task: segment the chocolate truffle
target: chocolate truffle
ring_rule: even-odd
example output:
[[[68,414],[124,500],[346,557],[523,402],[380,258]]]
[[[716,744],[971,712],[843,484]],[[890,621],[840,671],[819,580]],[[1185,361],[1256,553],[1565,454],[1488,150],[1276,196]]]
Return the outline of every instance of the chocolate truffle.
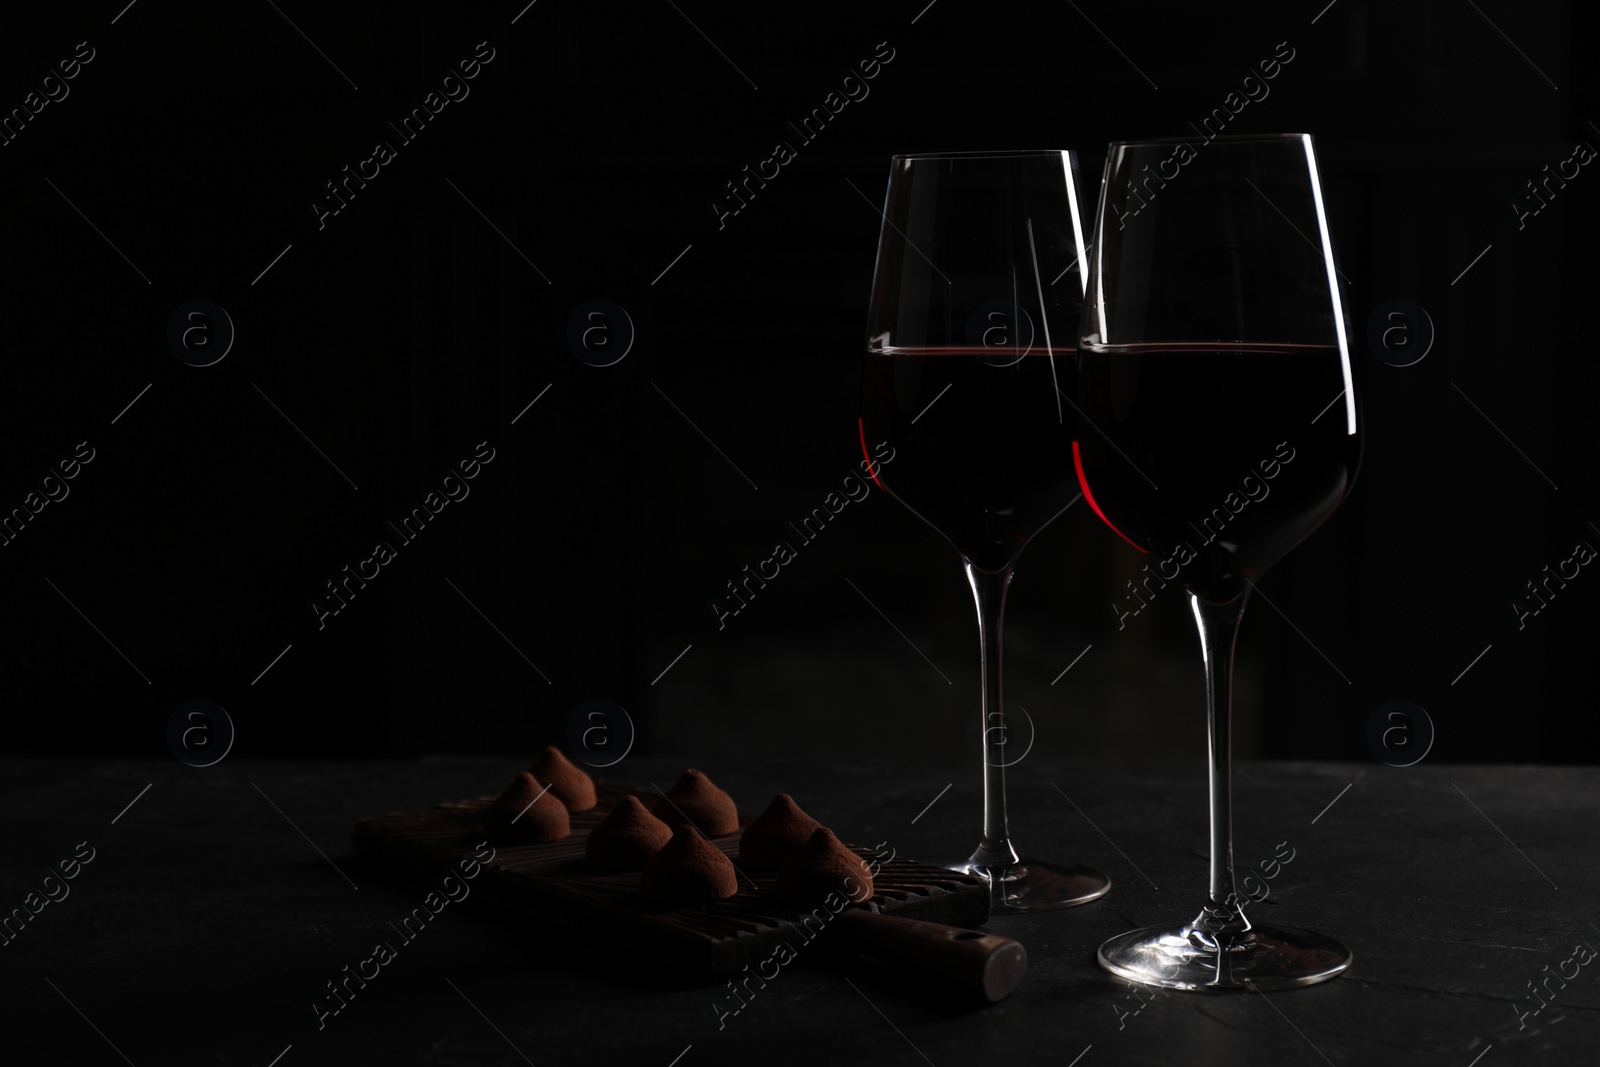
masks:
[[[530,772],[524,771],[518,774],[511,784],[492,804],[485,814],[485,825],[494,841],[514,844],[555,842],[564,839],[570,832],[569,815],[565,805]]]
[[[592,866],[603,871],[641,871],[649,859],[671,839],[672,831],[666,824],[651,814],[636,797],[631,795],[624,798],[600,824],[589,833],[585,848],[586,858]]]
[[[873,879],[866,863],[838,840],[831,830],[818,827],[801,849],[788,859],[779,869],[777,882],[780,895],[787,901],[800,907],[809,907],[824,902],[829,895],[836,892],[851,902],[864,902],[874,896]]]
[[[699,770],[689,768],[651,809],[656,816],[671,825],[687,821],[713,839],[734,833],[738,828],[738,813],[732,798],[716,786]]]
[[[641,890],[648,898],[665,903],[680,904],[704,904],[734,896],[737,891],[737,876],[732,862],[692,826],[681,824],[674,828],[672,838],[645,863],[641,877]]]
[[[594,784],[589,775],[571,762],[561,751],[553,746],[547,746],[529,769],[536,778],[549,785],[551,793],[559,799],[570,812],[583,812],[594,808],[597,802]]]
[[[779,794],[771,802],[765,812],[744,830],[740,843],[739,860],[743,869],[760,872],[774,872],[791,856],[802,848],[821,824],[806,814],[788,794]]]

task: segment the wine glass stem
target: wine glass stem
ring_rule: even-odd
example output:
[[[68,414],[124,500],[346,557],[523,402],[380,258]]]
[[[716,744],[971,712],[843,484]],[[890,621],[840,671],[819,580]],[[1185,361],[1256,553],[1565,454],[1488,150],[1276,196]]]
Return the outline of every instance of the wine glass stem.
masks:
[[[983,837],[971,860],[989,868],[1008,868],[1020,860],[1009,839],[1006,800],[1006,724],[1002,689],[1003,622],[1006,593],[1012,578],[1011,565],[994,572],[983,571],[967,561],[965,568],[974,595],[979,623],[980,651],[980,671],[982,678],[982,731],[984,799]]]
[[[1234,932],[1250,928],[1238,906],[1233,867],[1231,811],[1231,700],[1235,642],[1248,593],[1226,604],[1215,604],[1191,593],[1191,603],[1201,641],[1207,685],[1209,752],[1210,847],[1208,927],[1213,933]]]

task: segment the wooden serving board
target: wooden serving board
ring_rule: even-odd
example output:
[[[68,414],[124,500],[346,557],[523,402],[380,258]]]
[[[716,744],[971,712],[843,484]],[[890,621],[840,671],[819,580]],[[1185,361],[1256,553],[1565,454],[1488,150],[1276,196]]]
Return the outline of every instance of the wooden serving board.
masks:
[[[626,795],[637,795],[648,806],[661,794],[604,783],[597,785],[599,804],[589,812],[571,814],[571,835],[551,844],[495,846],[495,854],[471,886],[541,928],[567,927],[692,975],[711,979],[732,974],[769,958],[782,942],[798,949],[825,926],[798,909],[777,897],[775,876],[741,871],[737,895],[708,905],[670,907],[649,902],[640,894],[638,873],[598,874],[589,869],[583,855],[588,834]],[[360,854],[380,864],[434,881],[456,871],[456,864],[487,838],[481,819],[494,797],[482,797],[364,819],[354,826],[353,843]],[[981,925],[989,915],[989,891],[982,879],[896,857],[880,866],[872,902],[851,906],[909,918],[963,926]],[[739,833],[712,842],[737,863]],[[853,850],[870,862],[872,850],[852,845]]]

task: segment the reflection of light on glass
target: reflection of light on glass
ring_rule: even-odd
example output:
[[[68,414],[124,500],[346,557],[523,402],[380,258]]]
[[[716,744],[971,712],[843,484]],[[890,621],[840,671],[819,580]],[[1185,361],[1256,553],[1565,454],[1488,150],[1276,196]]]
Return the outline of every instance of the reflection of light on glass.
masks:
[[[1328,284],[1333,303],[1333,316],[1338,339],[1344,384],[1347,420],[1347,436],[1356,433],[1354,392],[1342,304],[1333,256],[1319,176],[1310,135],[1303,135],[1302,140],[1307,160]]]
[[[1028,218],[1026,226],[1030,254],[1040,306],[1041,321],[1043,329],[1047,357],[1050,361],[1051,372],[1059,423],[1064,423],[1064,415],[1061,405],[1059,385],[1056,375],[1053,349],[1050,339],[1048,316],[1042,289],[1042,280],[1039,269],[1031,218]],[[1069,184],[1069,200],[1072,198]]]
[[[866,461],[869,475],[882,491],[888,492],[878,479],[877,474],[878,465],[873,462],[867,448],[864,433],[864,420],[858,416],[858,431],[864,457]]]
[[[1142,554],[1148,554],[1148,550],[1135,543],[1116,527],[1098,505],[1088,484],[1082,465],[1079,442],[1075,439],[1072,444],[1075,469],[1083,496],[1095,513],[1105,524]]]
[[[1108,344],[1108,333],[1105,314],[1104,293],[1103,257],[1102,248],[1104,242],[1100,242],[1095,251],[1096,260],[1093,272],[1096,288],[1095,310],[1099,326],[1097,340],[1100,345]],[[1103,192],[1100,213],[1104,216],[1106,205],[1105,200],[1112,195],[1110,184],[1108,179],[1120,162],[1120,157],[1125,150],[1125,146],[1116,146],[1108,156],[1102,181]]]
[[[1076,254],[1075,263],[1079,266],[1080,285],[1086,293],[1087,286],[1087,264],[1085,260],[1085,250],[1079,209],[1078,196],[1075,183],[1073,159],[1071,151],[1062,151],[1062,156],[1069,197],[1069,204],[1074,234],[1074,250]]]

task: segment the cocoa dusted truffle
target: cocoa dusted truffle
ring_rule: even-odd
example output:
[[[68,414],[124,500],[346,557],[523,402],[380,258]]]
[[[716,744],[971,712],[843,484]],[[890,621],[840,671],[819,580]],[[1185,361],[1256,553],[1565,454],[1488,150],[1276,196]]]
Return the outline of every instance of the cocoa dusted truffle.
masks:
[[[736,806],[730,796],[719,788],[698,769],[688,769],[652,808],[652,812],[670,825],[687,821],[713,839],[734,833],[738,828],[738,815]]]
[[[777,879],[779,894],[787,901],[804,908],[823,902],[830,894],[837,893],[851,902],[863,902],[872,898],[874,892],[872,875],[866,863],[838,840],[831,830],[820,828],[814,831],[803,847],[786,861],[779,870]]]
[[[494,840],[511,844],[555,842],[564,839],[570,832],[568,809],[531,772],[523,771],[518,774],[511,784],[492,804],[485,814],[485,825]]]
[[[737,892],[737,878],[733,864],[723,853],[692,826],[681,824],[674,828],[672,838],[645,863],[641,877],[641,890],[648,897],[659,902],[675,904],[698,904],[709,903],[732,896]]]
[[[741,838],[739,857],[741,866],[748,870],[762,872],[776,871],[787,859],[802,848],[821,824],[802,811],[789,794],[779,794],[772,801],[763,814],[746,828]]]
[[[586,857],[591,865],[602,871],[638,871],[644,868],[648,860],[672,838],[672,830],[648,811],[636,796],[629,795],[588,835],[585,849]]]
[[[560,750],[553,746],[547,746],[537,758],[530,769],[531,773],[542,782],[548,783],[551,793],[559,799],[571,813],[582,812],[595,808],[597,801],[595,787],[589,775],[570,761]]]

